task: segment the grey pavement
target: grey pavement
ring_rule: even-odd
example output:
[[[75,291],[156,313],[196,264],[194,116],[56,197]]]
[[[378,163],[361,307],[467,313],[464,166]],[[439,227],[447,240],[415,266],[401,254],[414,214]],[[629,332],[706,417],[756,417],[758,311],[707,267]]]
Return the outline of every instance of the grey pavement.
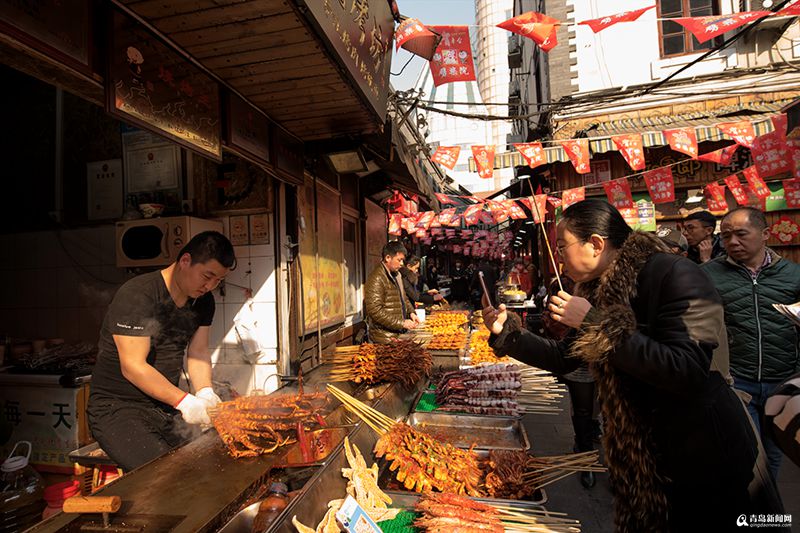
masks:
[[[596,486],[588,490],[581,485],[577,473],[567,478],[548,485],[545,489],[548,499],[545,505],[550,511],[563,512],[581,521],[583,533],[610,533],[614,531],[613,522],[612,501],[607,474],[598,474]],[[528,415],[522,420],[531,442],[531,451],[537,455],[556,455],[573,452],[573,431],[569,412],[569,400],[566,396],[561,403],[562,413],[555,415]],[[800,468],[785,457],[778,478],[778,484],[784,502],[785,512],[793,516],[793,531],[800,532]]]

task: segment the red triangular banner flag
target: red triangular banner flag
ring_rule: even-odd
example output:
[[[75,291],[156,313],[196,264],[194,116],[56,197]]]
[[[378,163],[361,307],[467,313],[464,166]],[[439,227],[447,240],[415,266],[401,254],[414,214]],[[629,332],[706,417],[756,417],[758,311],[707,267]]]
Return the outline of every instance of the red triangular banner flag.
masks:
[[[785,113],[781,113],[771,117],[771,121],[773,125],[774,129],[784,141],[786,140],[788,125],[788,118]]]
[[[476,204],[471,206],[467,207],[463,215],[465,223],[469,226],[476,225],[479,220],[480,214],[483,210],[483,204]]]
[[[515,220],[525,219],[527,216],[520,206],[513,200],[505,200],[501,202],[503,203],[510,217]]]
[[[562,196],[562,204],[565,209],[571,205],[578,202],[585,200],[585,187],[578,187],[563,191]]]
[[[685,28],[694,35],[698,42],[703,43],[717,36],[735,29],[747,23],[762,17],[773,14],[769,11],[750,11],[727,15],[697,17],[669,18],[668,20],[679,24]]]
[[[443,84],[461,81],[474,81],[476,78],[468,26],[429,26],[430,30],[441,35],[442,39],[430,63],[431,72],[435,86],[437,87]]]
[[[499,224],[505,221],[509,218],[507,213],[505,207],[502,202],[496,201],[487,201],[487,206],[494,220],[494,224]]]
[[[739,205],[748,205],[748,195],[741,183],[737,175],[735,174],[729,176],[724,179],[725,183]]]
[[[585,25],[590,27],[595,34],[611,26],[620,22],[628,22],[636,20],[645,12],[656,7],[655,5],[632,11],[627,11],[596,19],[582,21],[577,24],[581,25]]]
[[[461,214],[454,214],[451,219],[449,224],[448,224],[450,227],[457,228],[461,227],[461,223],[463,219],[463,215]]]
[[[395,32],[396,51],[401,47],[410,52],[431,61],[441,39],[441,36],[432,32],[422,24],[419,20],[413,18],[409,18],[402,21]]]
[[[754,166],[750,166],[742,171],[753,193],[760,199],[766,198],[772,193],[758,172],[757,168]]]
[[[562,206],[562,202],[561,198],[550,196],[548,196],[547,201],[556,209]]]
[[[793,209],[800,208],[800,179],[791,179],[787,180],[783,180],[784,194],[786,203],[788,208]]]
[[[441,205],[458,205],[458,204],[454,199],[447,195],[442,193],[434,193],[434,194]]]
[[[725,198],[724,186],[715,182],[708,184],[705,188],[705,193],[708,210],[714,212],[726,211],[729,207]]]
[[[657,204],[669,202],[674,202],[675,198],[674,185],[674,178],[672,172],[671,167],[662,167],[643,173],[644,179],[653,203]]]
[[[506,30],[523,36],[532,39],[543,51],[548,52],[557,45],[557,30],[558,26],[561,22],[559,20],[540,13],[532,12],[527,12],[496,25]]]
[[[534,223],[539,224],[546,215],[547,208],[546,204],[547,200],[547,194],[539,194],[532,197],[521,198],[520,200],[532,213]],[[534,202],[534,197],[535,199],[535,205]]]
[[[517,143],[513,144],[514,148],[521,154],[530,168],[536,168],[536,167],[547,163],[547,158],[541,143],[532,142],[534,143]]]
[[[756,166],[759,175],[763,178],[767,178],[779,174],[792,171],[793,163],[786,140],[785,133],[782,137],[781,132],[777,130],[756,138],[751,151],[754,166]]]
[[[697,156],[699,161],[716,163],[722,166],[728,166],[731,164],[733,157],[739,146],[737,143],[724,148],[708,153]]]
[[[588,139],[575,139],[573,140],[560,141],[562,146],[566,152],[576,171],[580,174],[588,173],[591,171],[590,164],[590,156]]]
[[[698,144],[696,134],[694,128],[680,128],[676,129],[664,130],[663,132],[672,150],[691,156],[694,160],[698,158]]]
[[[756,137],[752,122],[748,121],[738,121],[740,122],[724,123],[720,123],[715,126],[722,131],[737,143],[748,148],[752,148],[754,142]]]
[[[438,163],[452,171],[458,160],[461,148],[458,146],[438,146],[431,159],[433,162]]]
[[[397,236],[401,235],[402,231],[402,215],[398,213],[395,213],[390,215],[389,225],[388,232],[390,235]]]
[[[495,150],[495,145],[477,145],[475,146],[471,146],[472,153],[478,170],[479,176],[486,179],[493,177],[493,173]]]
[[[441,211],[438,216],[439,221],[442,226],[446,226],[449,225],[452,219],[455,214],[456,208],[448,208]]]
[[[623,178],[615,179],[615,180],[604,182],[603,186],[609,202],[618,209],[625,209],[634,207],[630,187],[627,178]]]
[[[641,134],[629,134],[627,135],[612,136],[611,138],[615,145],[631,168],[636,171],[645,169],[645,161],[643,147],[643,143]]]

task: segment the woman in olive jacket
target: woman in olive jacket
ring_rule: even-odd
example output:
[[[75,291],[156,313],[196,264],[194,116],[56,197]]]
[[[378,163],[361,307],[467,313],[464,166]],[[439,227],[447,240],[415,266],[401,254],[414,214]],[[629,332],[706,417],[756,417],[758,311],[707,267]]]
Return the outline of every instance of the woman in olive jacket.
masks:
[[[558,247],[565,272],[578,283],[574,296],[561,291],[549,301],[551,318],[575,329],[562,341],[544,339],[523,329],[514,315],[507,314],[504,307],[483,309],[484,319],[493,334],[489,341],[498,355],[507,355],[562,375],[587,362],[596,377],[604,419],[603,443],[614,497],[616,530],[622,532],[740,531],[741,515],[783,513],[783,507],[744,406],[723,377],[727,367],[727,343],[721,302],[711,282],[692,261],[670,253],[656,236],[631,231],[617,210],[602,200],[586,200],[566,209],[558,228]]]

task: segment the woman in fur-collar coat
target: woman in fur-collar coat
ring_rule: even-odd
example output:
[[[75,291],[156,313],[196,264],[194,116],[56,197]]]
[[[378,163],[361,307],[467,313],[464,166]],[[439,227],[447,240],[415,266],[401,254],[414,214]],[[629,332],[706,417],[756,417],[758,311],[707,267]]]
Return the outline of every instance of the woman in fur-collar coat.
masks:
[[[559,225],[557,246],[567,274],[578,283],[574,296],[563,292],[552,298],[548,307],[553,319],[575,329],[562,341],[547,340],[522,329],[516,316],[507,314],[504,307],[483,309],[484,321],[493,333],[490,343],[498,355],[509,355],[524,362],[562,375],[587,361],[596,378],[604,419],[603,444],[614,498],[616,530],[621,533],[715,531],[741,531],[737,524],[742,515],[783,513],[783,507],[744,406],[727,383],[727,342],[721,301],[708,277],[693,262],[669,252],[655,235],[631,231],[616,209],[601,200],[586,200],[567,208]]]

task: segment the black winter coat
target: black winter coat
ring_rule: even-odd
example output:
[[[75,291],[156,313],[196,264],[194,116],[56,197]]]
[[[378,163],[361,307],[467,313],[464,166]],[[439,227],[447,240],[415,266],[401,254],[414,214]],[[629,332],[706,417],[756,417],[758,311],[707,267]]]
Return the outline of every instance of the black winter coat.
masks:
[[[586,320],[610,329],[624,328],[623,340],[608,355],[603,367],[616,374],[617,390],[600,391],[601,402],[606,402],[612,394],[622,396],[636,413],[641,428],[619,428],[617,413],[606,413],[606,454],[612,448],[618,456],[608,458],[618,521],[618,531],[632,531],[618,518],[648,511],[634,501],[621,501],[621,493],[635,499],[639,487],[615,487],[614,465],[626,465],[626,451],[641,445],[645,438],[653,443],[655,468],[667,501],[669,531],[736,531],[736,518],[741,514],[782,512],[780,498],[758,450],[758,440],[743,404],[723,379],[727,364],[727,346],[721,301],[708,277],[691,261],[673,254],[627,251],[630,256],[642,255],[643,265],[637,275],[601,278],[606,291],[631,290],[630,307],[635,323],[631,331],[621,321],[619,309],[593,308]],[[579,333],[575,331],[563,341],[546,339],[523,330],[518,331],[509,320],[501,334],[490,338],[490,343],[498,355],[509,355],[523,362],[560,374],[575,370],[584,360],[569,356]],[[650,245],[647,238],[638,238],[643,249]],[[647,435],[638,441],[629,437],[633,434]],[[621,250],[619,258],[630,242],[630,237]],[[609,442],[615,439],[629,439],[624,442]]]

